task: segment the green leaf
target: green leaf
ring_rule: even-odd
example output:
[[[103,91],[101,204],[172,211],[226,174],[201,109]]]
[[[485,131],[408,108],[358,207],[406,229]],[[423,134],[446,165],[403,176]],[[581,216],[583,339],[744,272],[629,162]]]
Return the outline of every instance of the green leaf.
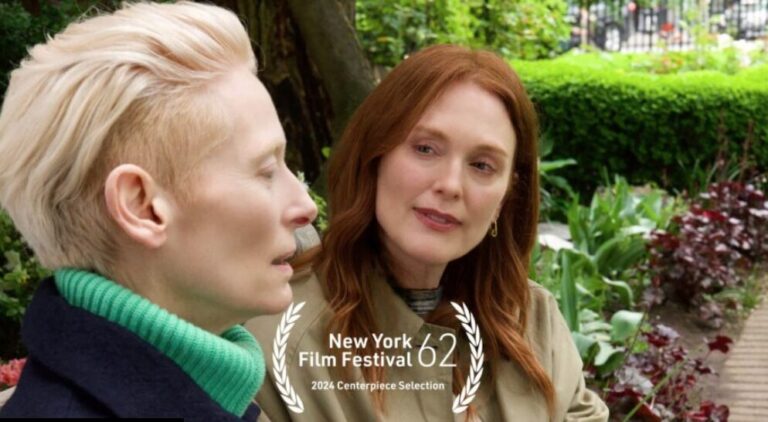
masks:
[[[626,282],[618,280],[612,280],[606,277],[603,277],[602,280],[607,285],[611,286],[612,290],[618,294],[621,299],[624,306],[631,307],[634,305],[634,298],[632,290],[630,286]]]
[[[595,296],[594,293],[594,289],[591,290],[582,283],[577,282],[576,285],[578,296],[583,299],[587,298],[592,298]],[[580,280],[584,280],[582,279],[580,278]]]
[[[579,317],[580,321],[585,322],[590,322],[598,320],[602,319],[601,318],[600,314],[588,308],[582,308],[579,312]]]
[[[581,324],[581,328],[580,332],[583,334],[588,334],[600,332],[611,332],[613,328],[612,324],[602,321],[593,321],[583,324]]]
[[[546,161],[541,161],[539,164],[539,171],[545,173],[562,168],[573,165],[577,163],[574,159],[560,159],[562,160]]]
[[[588,244],[589,232],[586,225],[586,218],[581,218],[584,212],[578,202],[574,200],[568,208],[567,215],[568,226],[572,241],[577,248],[583,250],[588,250]]]
[[[620,310],[613,315],[611,319],[611,324],[612,330],[611,332],[612,340],[618,342],[623,342],[635,335],[639,329],[644,317],[644,313],[625,310]]]
[[[640,219],[640,224],[639,224],[621,228],[620,234],[623,236],[643,235],[649,233],[656,227],[652,220],[646,219]]]
[[[615,348],[611,347],[611,351],[609,352],[601,350],[598,354],[595,359],[597,369],[600,376],[606,376],[620,367],[623,363],[625,358],[624,349],[622,348]],[[598,356],[602,362],[601,364],[597,364]],[[601,356],[601,351],[605,354]],[[602,345],[607,343],[598,343]]]
[[[555,187],[564,191],[569,201],[573,201],[576,195],[566,178],[558,176],[552,175],[542,175],[543,181],[550,184]]]
[[[621,355],[623,351],[621,348],[617,348],[613,347],[610,343],[606,342],[598,342],[599,350],[595,358],[594,362],[597,367],[604,366],[611,358],[617,354]]]
[[[639,263],[646,253],[645,241],[640,236],[626,236],[618,235],[601,244],[594,256],[595,265],[599,273],[605,276],[612,276],[616,273],[630,268]]]
[[[579,332],[578,305],[579,300],[575,278],[572,273],[570,253],[565,249],[561,255],[561,305],[563,315],[571,331],[574,332]]]
[[[21,267],[21,257],[19,252],[12,250],[4,252],[4,256],[6,261],[5,267],[7,270],[12,271]]]
[[[572,337],[575,343],[583,362],[586,364],[592,361],[597,353],[599,349],[598,342],[594,339],[590,337],[580,333],[576,332],[572,332]]]

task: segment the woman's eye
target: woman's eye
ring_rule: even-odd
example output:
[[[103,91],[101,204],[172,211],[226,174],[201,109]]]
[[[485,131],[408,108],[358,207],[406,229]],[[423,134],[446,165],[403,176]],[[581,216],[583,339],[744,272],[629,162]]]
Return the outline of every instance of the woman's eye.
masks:
[[[259,172],[258,176],[268,180],[272,180],[275,176],[277,170],[274,165]]]
[[[487,173],[491,173],[495,170],[492,165],[486,162],[481,161],[479,162],[472,163],[472,167],[473,166],[482,172]]]
[[[434,150],[431,146],[420,144],[419,145],[415,145],[414,148],[418,153],[426,155],[434,152]]]
[[[264,179],[271,182],[274,178],[279,177],[280,173],[283,169],[287,169],[284,160],[274,157],[271,158],[258,168],[257,177]]]

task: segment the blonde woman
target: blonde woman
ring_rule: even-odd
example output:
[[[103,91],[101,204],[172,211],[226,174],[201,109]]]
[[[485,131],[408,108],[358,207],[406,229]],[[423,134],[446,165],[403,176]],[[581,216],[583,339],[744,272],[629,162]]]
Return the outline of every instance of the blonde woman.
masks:
[[[285,137],[269,95],[255,75],[256,63],[246,31],[233,13],[217,7],[183,2],[175,4],[139,3],[74,24],[44,44],[35,46],[11,77],[0,120],[0,202],[44,266],[56,270],[53,277],[43,281],[25,315],[21,336],[30,356],[14,394],[2,410],[1,417],[178,417],[200,421],[255,420],[260,412],[252,401],[264,378],[264,361],[259,343],[239,324],[253,316],[282,311],[292,299],[290,265],[285,262],[295,252],[294,230],[311,222],[317,211],[302,185],[284,165]]]

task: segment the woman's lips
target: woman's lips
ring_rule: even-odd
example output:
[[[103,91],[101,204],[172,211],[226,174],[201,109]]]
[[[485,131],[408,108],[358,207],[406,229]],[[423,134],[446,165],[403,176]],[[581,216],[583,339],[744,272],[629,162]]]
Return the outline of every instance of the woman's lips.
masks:
[[[295,256],[296,252],[294,249],[293,251],[282,255],[271,262],[272,265],[277,267],[281,271],[291,274],[293,273],[293,269],[289,262],[288,262],[291,258]]]
[[[449,214],[441,213],[433,209],[419,208],[414,208],[417,217],[424,225],[433,230],[444,232],[452,230],[461,225],[461,222]]]
[[[278,270],[288,274],[288,275],[292,275],[293,273],[293,269],[291,265],[287,263],[283,263],[285,264],[276,264],[278,265],[273,264]]]

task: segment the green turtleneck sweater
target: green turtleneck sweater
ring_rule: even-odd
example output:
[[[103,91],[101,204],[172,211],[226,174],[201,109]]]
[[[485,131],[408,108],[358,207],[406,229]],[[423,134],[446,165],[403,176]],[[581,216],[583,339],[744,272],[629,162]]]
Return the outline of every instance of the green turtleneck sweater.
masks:
[[[218,336],[194,325],[172,314],[126,288],[97,274],[76,269],[64,269],[55,271],[55,283],[60,293],[70,305],[83,309],[117,324],[139,336],[177,364],[215,401],[229,412],[238,416],[243,415],[263,382],[265,371],[263,353],[256,339],[242,326],[236,325]]]

